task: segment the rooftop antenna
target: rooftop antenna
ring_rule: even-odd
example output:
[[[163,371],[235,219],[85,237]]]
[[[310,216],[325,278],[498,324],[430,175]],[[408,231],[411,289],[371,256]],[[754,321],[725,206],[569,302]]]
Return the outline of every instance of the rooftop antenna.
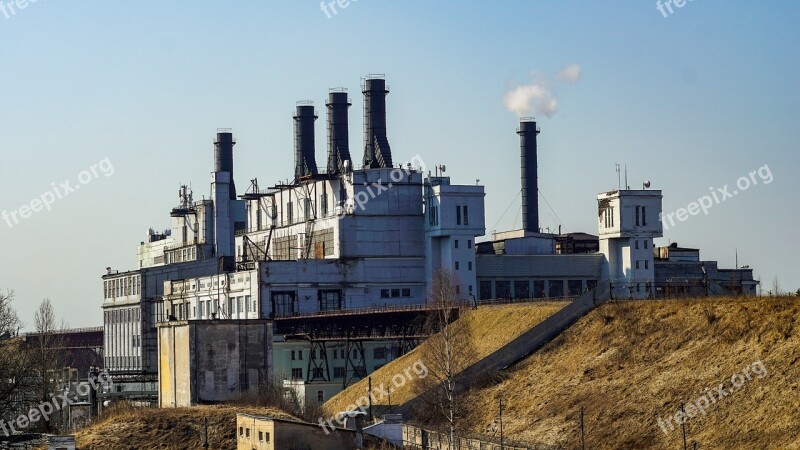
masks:
[[[621,177],[620,172],[621,172],[619,163],[615,163],[615,169],[618,175],[618,190],[621,190]]]
[[[625,169],[624,167],[625,173],[625,182],[626,190],[630,190],[630,187],[628,183],[627,170],[627,164],[625,164]]]

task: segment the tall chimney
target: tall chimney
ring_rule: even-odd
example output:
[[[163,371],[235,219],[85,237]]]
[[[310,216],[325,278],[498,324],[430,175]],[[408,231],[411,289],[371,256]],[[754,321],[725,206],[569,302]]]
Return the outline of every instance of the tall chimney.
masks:
[[[386,95],[388,91],[383,75],[367,75],[362,86],[362,92],[364,96],[364,112],[365,116],[364,123],[365,146],[364,159],[364,166],[368,168],[385,168],[393,166],[391,151],[386,134]]]
[[[235,201],[236,197],[235,185],[233,179],[233,147],[236,142],[230,129],[220,128],[217,132],[216,138],[214,142],[215,150],[215,172],[228,172],[230,175],[230,199]]]
[[[351,105],[345,88],[330,89],[328,100],[326,104],[328,112],[328,149],[327,174],[339,174],[344,172],[345,161],[348,161],[348,165],[352,168],[352,163],[349,148],[348,113],[348,109]]]
[[[303,101],[297,103],[296,112],[294,117],[295,127],[295,182],[297,182],[303,177],[309,175],[317,175],[318,172],[315,159],[315,138],[314,125],[317,118],[312,101]]]
[[[538,178],[537,155],[537,136],[540,132],[534,118],[522,118],[517,133],[520,137],[521,159],[522,211],[522,216],[523,228],[525,232],[539,232],[538,199]]]

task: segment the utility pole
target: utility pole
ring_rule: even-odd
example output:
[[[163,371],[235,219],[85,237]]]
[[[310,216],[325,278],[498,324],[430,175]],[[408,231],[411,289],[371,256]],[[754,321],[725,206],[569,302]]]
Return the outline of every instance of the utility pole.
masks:
[[[367,395],[369,403],[369,422],[372,423],[373,421],[373,415],[372,394],[372,386],[371,377],[372,376],[368,377],[368,391]]]
[[[683,450],[687,450],[686,431],[686,417],[684,408],[684,404],[682,404],[681,407],[681,411],[683,415],[683,420],[681,425],[682,429],[683,439]]]
[[[500,444],[501,450],[504,450],[504,441],[503,420],[503,403],[502,398],[501,396],[499,405],[500,419]]]
[[[585,431],[584,424],[584,408],[585,407],[581,406],[580,411],[580,419],[581,441],[581,450],[585,450],[585,440],[584,429]]]
[[[204,418],[204,437],[205,435],[203,447],[205,449],[209,449],[208,436],[208,420],[207,418],[208,417]]]

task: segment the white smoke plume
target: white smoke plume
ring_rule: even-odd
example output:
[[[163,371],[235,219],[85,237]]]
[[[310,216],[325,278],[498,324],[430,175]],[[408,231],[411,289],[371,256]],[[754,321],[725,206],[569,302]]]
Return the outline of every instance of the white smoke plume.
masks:
[[[516,86],[504,95],[502,101],[505,108],[519,117],[530,114],[534,108],[537,113],[551,117],[558,112],[558,103],[555,92],[559,84],[576,84],[581,78],[582,68],[577,64],[568,64],[553,76],[535,75],[533,81],[529,84]]]

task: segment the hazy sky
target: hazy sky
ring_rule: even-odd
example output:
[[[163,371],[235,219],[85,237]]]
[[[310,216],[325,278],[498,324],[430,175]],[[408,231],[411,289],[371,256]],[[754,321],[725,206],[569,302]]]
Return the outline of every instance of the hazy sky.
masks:
[[[257,176],[264,186],[292,176],[292,113],[297,100],[314,99],[321,115],[317,123],[317,161],[325,161],[324,100],[329,87],[345,86],[351,91],[351,147],[354,159],[361,159],[362,97],[358,89],[361,75],[385,72],[391,91],[388,98],[388,134],[396,162],[420,154],[429,167],[444,163],[454,182],[473,184],[477,178],[486,186],[487,230],[520,228],[519,199],[504,213],[520,189],[517,116],[503,105],[524,114],[527,99],[542,128],[539,143],[540,190],[555,212],[540,198],[541,226],[596,233],[596,193],[617,188],[616,163],[627,164],[630,186],[637,189],[645,178],[664,193],[664,212],[673,212],[726,185],[739,193],[667,229],[664,240],[701,248],[701,256],[732,268],[737,247],[740,265],[751,265],[766,289],[776,275],[785,289],[800,289],[799,200],[800,90],[797,86],[800,64],[800,5],[796,2],[722,2],[695,0],[662,15],[654,1],[352,1],[346,8],[323,12],[318,1],[176,2],[37,1],[20,10],[4,1],[0,16],[0,53],[2,57],[0,211],[20,213],[22,204],[42,209],[11,227],[0,221],[0,287],[16,290],[19,314],[30,325],[38,302],[48,296],[71,327],[101,325],[101,277],[107,266],[122,270],[135,268],[136,248],[149,227],[166,228],[180,182],[193,184],[196,199],[208,194],[213,160],[212,138],[218,127],[232,127],[236,137],[235,174],[240,192]],[[737,179],[767,164],[770,176],[743,190],[736,189]],[[50,210],[32,200],[48,200]]]

